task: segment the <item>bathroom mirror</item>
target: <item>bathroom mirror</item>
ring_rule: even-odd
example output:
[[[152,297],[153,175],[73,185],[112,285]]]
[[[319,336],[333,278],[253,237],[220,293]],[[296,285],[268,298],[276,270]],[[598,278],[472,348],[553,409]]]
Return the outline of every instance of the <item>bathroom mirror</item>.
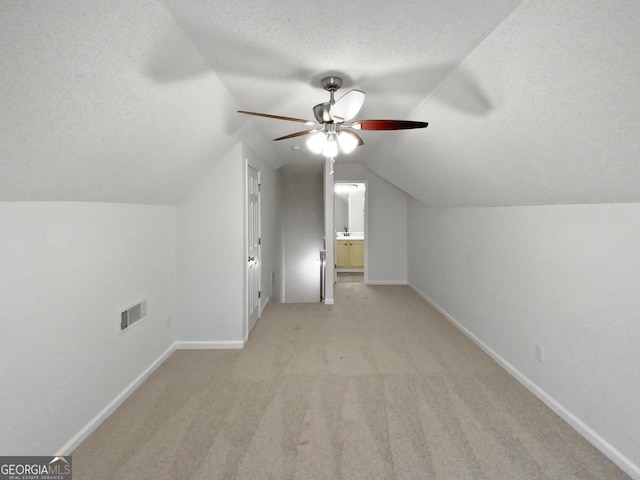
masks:
[[[334,222],[336,233],[352,233],[364,235],[364,214],[365,192],[365,185],[361,183],[336,183],[334,192],[335,204],[335,213]]]

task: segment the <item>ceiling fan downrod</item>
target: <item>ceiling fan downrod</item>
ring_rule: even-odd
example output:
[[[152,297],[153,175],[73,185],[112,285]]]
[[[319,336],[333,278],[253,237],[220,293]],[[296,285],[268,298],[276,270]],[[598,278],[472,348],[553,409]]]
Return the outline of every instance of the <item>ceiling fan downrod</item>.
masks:
[[[342,84],[342,79],[339,77],[330,76],[322,79],[321,83],[322,87],[330,93],[330,103],[332,106],[335,102],[334,97],[334,92],[341,88]]]

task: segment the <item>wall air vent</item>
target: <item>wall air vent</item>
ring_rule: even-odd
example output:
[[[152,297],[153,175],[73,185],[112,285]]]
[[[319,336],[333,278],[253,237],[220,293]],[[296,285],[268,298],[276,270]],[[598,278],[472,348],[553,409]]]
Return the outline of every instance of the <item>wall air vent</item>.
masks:
[[[121,313],[121,318],[120,327],[121,331],[124,331],[136,322],[146,316],[147,306],[146,301],[142,301],[142,302],[135,305],[126,310]]]

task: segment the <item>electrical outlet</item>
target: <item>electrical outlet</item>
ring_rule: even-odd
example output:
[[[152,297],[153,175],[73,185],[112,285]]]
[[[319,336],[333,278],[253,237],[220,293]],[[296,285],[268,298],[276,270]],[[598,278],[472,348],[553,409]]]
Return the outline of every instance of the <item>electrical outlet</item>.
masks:
[[[539,362],[544,363],[545,360],[544,349],[541,345],[536,344],[535,347],[534,353],[535,357]]]

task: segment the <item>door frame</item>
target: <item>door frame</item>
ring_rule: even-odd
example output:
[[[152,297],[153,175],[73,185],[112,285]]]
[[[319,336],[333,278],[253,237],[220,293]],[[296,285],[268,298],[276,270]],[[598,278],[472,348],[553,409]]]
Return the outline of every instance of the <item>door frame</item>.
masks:
[[[249,326],[249,313],[248,309],[250,288],[249,290],[249,279],[247,261],[249,254],[249,204],[248,197],[249,193],[248,189],[249,169],[250,167],[258,173],[258,184],[261,185],[261,172],[259,168],[251,164],[246,156],[243,166],[244,217],[244,255],[243,259],[244,291],[243,324],[243,331],[244,345],[248,341],[250,333]],[[262,261],[261,242],[258,243],[257,260],[260,270],[258,276],[258,291],[262,292]],[[261,222],[261,193],[259,188],[258,193],[258,238],[262,239]],[[258,299],[258,318],[253,326],[255,326],[261,317],[262,309],[262,298]]]
[[[368,229],[369,223],[368,219],[369,205],[369,186],[367,180],[358,180],[334,179],[333,201],[334,217],[335,218],[336,205],[335,186],[339,184],[364,184],[365,188],[364,203],[364,276],[364,282],[368,284],[368,261],[369,241],[368,243],[369,235]],[[333,241],[335,246],[337,237],[337,231],[334,221]],[[334,284],[337,280],[337,269],[334,265]],[[334,256],[334,264],[337,261],[337,252]]]

